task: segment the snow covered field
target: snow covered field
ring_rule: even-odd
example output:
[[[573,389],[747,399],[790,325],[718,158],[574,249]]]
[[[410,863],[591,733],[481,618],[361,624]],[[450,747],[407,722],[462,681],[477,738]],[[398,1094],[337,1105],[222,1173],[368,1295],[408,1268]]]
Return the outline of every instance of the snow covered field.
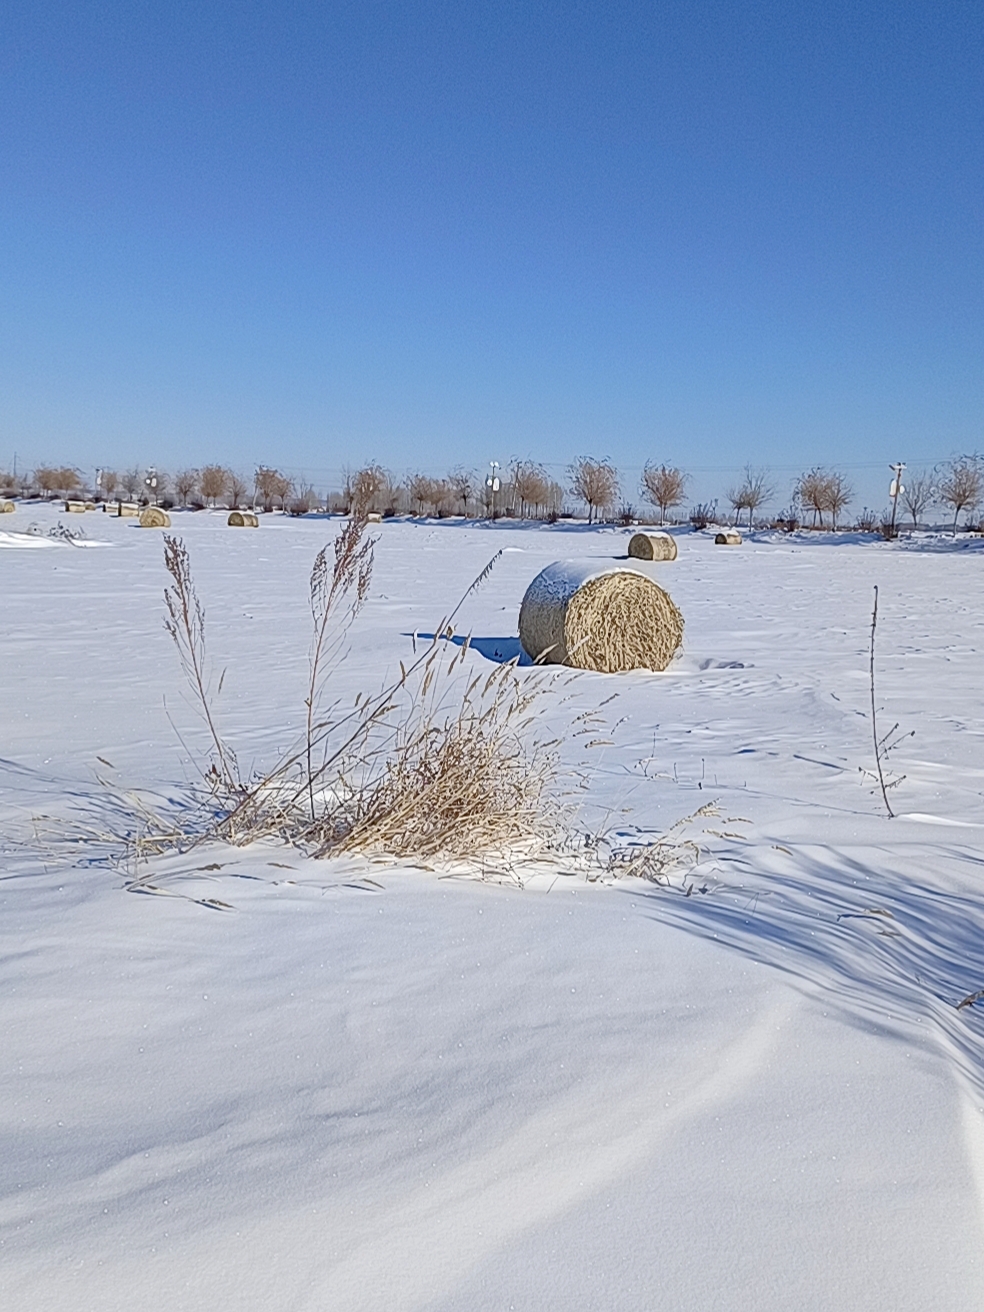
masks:
[[[2,743],[0,750],[0,1297],[5,1308],[115,1310],[557,1310],[984,1309],[984,1004],[955,1005],[984,986],[982,543],[762,537],[733,551],[686,531],[677,562],[652,567],[686,617],[683,654],[664,675],[607,676],[520,669],[550,684],[542,712],[560,723],[615,691],[613,746],[595,750],[583,824],[656,834],[709,801],[731,820],[709,835],[689,895],[630,880],[596,884],[568,874],[521,889],[441,878],[436,871],[308,861],[289,848],[215,849],[160,862],[165,897],[134,896],[94,848],[70,853],[41,815],[104,830],[107,779],[169,794],[194,773],[187,749],[203,745],[162,620],[162,535],[98,515],[61,517],[102,548],[21,538],[32,519],[45,530],[59,518],[49,507],[21,506],[0,532]],[[244,766],[268,764],[299,728],[307,664],[310,562],[338,524],[264,516],[259,531],[226,529],[224,515],[174,515],[190,551],[216,668],[228,667],[218,712]],[[338,679],[342,696],[377,687],[448,610],[499,547],[505,554],[459,616],[474,670],[515,654],[517,610],[527,583],[550,560],[624,554],[625,531],[392,522],[379,525],[373,588]],[[915,731],[894,756],[893,821],[871,789],[868,641],[873,585],[879,584],[878,685],[883,727]],[[230,903],[231,913],[202,908],[201,895]]]

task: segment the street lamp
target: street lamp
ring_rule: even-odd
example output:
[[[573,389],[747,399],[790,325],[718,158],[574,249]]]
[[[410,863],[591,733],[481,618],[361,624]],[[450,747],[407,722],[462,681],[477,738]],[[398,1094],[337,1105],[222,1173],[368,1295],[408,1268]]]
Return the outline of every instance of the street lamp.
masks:
[[[893,474],[893,479],[890,485],[889,494],[892,500],[891,526],[890,531],[894,539],[896,528],[897,506],[898,498],[905,490],[902,484],[902,472],[907,466],[902,462],[897,462],[889,466]]]
[[[495,518],[495,494],[500,490],[500,482],[497,472],[500,467],[499,462],[494,461],[490,461],[490,473],[485,480],[486,486],[489,491],[490,512],[493,521]]]

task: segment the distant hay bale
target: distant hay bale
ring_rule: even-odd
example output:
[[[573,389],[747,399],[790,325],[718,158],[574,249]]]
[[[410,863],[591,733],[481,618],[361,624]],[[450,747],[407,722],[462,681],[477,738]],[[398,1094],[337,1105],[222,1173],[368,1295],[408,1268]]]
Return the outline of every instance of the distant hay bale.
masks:
[[[158,506],[146,506],[139,516],[139,526],[147,528],[167,528],[171,526],[170,516]]]
[[[742,538],[739,532],[735,529],[727,529],[717,533],[714,540],[716,545],[729,545],[736,546],[742,544]]]
[[[525,652],[534,660],[608,673],[638,669],[664,671],[683,640],[683,618],[667,593],[637,566],[604,567],[562,560],[547,567],[530,583],[522,602],[519,619],[520,641]]]
[[[239,527],[258,527],[259,523],[258,518],[254,512],[234,510],[229,514],[227,522],[228,526]]]
[[[14,513],[15,509],[15,505],[13,501],[7,500],[0,500],[0,514]]]
[[[137,517],[140,513],[140,506],[136,503],[120,502],[118,504],[119,508],[118,513],[120,517]]]
[[[85,501],[69,500],[65,500],[64,505],[64,509],[66,513],[84,513],[86,509]]]
[[[367,521],[373,523],[378,523],[382,522],[382,514],[377,512],[369,512],[367,516]]]
[[[670,533],[661,532],[636,532],[629,541],[628,557],[644,560],[669,561],[677,558],[677,541]]]

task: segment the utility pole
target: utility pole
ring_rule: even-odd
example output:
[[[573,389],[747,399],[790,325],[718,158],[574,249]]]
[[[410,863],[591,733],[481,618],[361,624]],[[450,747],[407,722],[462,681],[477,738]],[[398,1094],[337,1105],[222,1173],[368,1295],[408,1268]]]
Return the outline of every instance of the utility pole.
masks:
[[[897,462],[889,466],[893,473],[893,479],[890,485],[889,494],[892,500],[891,525],[891,535],[893,539],[896,535],[897,505],[899,495],[905,490],[902,484],[902,472],[907,466],[902,462]]]

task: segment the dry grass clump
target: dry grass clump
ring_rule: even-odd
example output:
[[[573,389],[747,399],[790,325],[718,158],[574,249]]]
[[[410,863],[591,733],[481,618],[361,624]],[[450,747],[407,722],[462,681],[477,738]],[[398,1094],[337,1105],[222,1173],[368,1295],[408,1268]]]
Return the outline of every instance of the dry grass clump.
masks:
[[[519,621],[520,639],[524,650],[538,663],[564,664],[576,668],[609,673],[638,669],[664,671],[683,641],[683,618],[667,593],[647,576],[633,568],[610,568],[602,571],[558,561],[541,572],[529,586],[522,602]]]
[[[368,596],[375,543],[364,535],[369,512],[358,506],[329,551],[323,548],[316,559],[309,584],[313,629],[304,736],[267,774],[242,780],[235,755],[219,731],[205,649],[205,614],[194,587],[187,550],[177,538],[165,537],[165,563],[172,580],[165,594],[168,628],[212,743],[203,777],[205,791],[186,812],[187,824],[178,842],[167,819],[142,827],[138,850],[157,853],[217,838],[240,845],[271,837],[294,844],[314,856],[362,854],[428,861],[509,862],[521,847],[525,856],[548,845],[556,832],[558,812],[545,795],[555,768],[554,743],[536,735],[534,706],[542,689],[542,676],[520,677],[514,662],[469,679],[465,665],[468,641],[448,661],[445,639],[458,608],[438,626],[435,638],[391,684],[374,694],[360,694],[351,706],[326,705],[332,672],[345,655],[345,636]],[[480,586],[494,559],[467,591]]]
[[[742,538],[740,533],[735,529],[727,529],[716,533],[714,541],[716,545],[722,545],[737,546],[742,544]]]
[[[139,513],[139,526],[143,528],[168,528],[171,524],[170,518],[166,511],[156,506],[147,506]]]
[[[552,832],[552,810],[544,806],[544,792],[555,769],[552,745],[530,738],[539,687],[518,679],[514,662],[498,667],[488,675],[474,677],[460,694],[454,685],[455,666],[465,659],[467,643],[444,670],[442,652],[433,648],[393,725],[383,716],[353,756],[356,777],[343,765],[331,799],[310,832],[318,855],[357,853],[429,860],[486,859],[491,855],[505,857],[521,846],[526,853],[548,840]],[[441,702],[451,702],[454,709],[443,709]]]
[[[636,532],[630,540],[627,553],[629,557],[645,560],[666,561],[676,560],[678,554],[676,540],[671,534],[663,532]]]

